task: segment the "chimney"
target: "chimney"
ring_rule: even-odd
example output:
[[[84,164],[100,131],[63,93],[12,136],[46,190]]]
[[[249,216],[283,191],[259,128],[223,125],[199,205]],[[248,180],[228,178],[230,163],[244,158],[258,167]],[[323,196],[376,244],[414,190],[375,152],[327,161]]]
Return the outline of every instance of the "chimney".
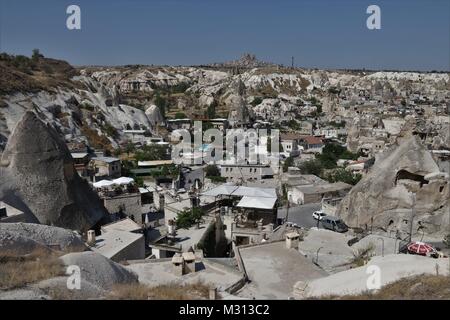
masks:
[[[175,235],[175,224],[174,220],[168,220],[168,235],[172,236]]]
[[[211,288],[209,291],[209,299],[212,300],[216,300],[217,298],[217,289],[215,288]]]
[[[299,240],[299,234],[296,232],[292,232],[287,234],[286,235],[286,248],[289,249],[296,249],[298,248]]]
[[[185,273],[195,273],[196,269],[195,268],[195,262],[196,258],[193,252],[183,252],[182,257],[185,263]]]
[[[172,257],[172,262],[174,271],[176,275],[181,276],[185,274],[185,265],[183,257],[178,253]]]
[[[263,224],[262,220],[261,220],[257,222],[257,225],[258,231],[262,231],[263,229]]]
[[[90,246],[94,246],[96,243],[96,238],[95,231],[93,230],[88,230],[87,235],[87,244]]]

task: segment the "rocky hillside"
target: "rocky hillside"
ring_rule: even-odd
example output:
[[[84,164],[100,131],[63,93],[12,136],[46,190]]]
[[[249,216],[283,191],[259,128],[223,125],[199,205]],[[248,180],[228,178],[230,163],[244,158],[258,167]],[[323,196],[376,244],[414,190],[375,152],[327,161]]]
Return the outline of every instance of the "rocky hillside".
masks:
[[[0,146],[5,142],[17,122],[27,110],[34,110],[53,123],[65,140],[83,142],[95,148],[115,149],[124,142],[123,129],[145,129],[151,134],[167,119],[178,117],[205,118],[225,117],[235,122],[247,119],[261,119],[278,121],[289,120],[302,116],[313,115],[319,105],[331,120],[336,107],[336,93],[358,95],[361,90],[388,97],[410,93],[432,94],[443,99],[450,88],[449,75],[442,73],[336,71],[293,69],[262,62],[249,54],[236,61],[200,67],[133,66],[113,67],[89,67],[76,69],[64,62],[45,58],[38,54],[30,58],[1,54],[0,62]]]

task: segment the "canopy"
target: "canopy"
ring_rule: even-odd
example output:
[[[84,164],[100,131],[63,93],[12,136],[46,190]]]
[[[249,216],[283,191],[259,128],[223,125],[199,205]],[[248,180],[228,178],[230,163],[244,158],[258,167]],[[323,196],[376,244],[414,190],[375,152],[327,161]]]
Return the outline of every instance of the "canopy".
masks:
[[[121,177],[112,181],[114,182],[112,183],[122,185],[127,185],[134,182],[134,179],[127,177]]]
[[[430,245],[423,242],[422,242],[416,241],[418,242],[413,242],[408,245],[407,248],[409,253],[417,254],[422,255],[427,255],[427,254],[436,252],[436,249]]]
[[[106,187],[110,186],[114,184],[114,182],[109,180],[103,180],[93,183],[93,185],[95,188],[99,188]]]
[[[252,187],[229,185],[223,184],[221,185],[202,193],[202,195],[207,196],[216,196],[220,195],[237,196],[258,197],[277,198],[275,188],[266,188]]]
[[[237,207],[247,208],[264,209],[273,209],[277,200],[277,198],[260,197],[253,197],[245,196],[238,202]]]

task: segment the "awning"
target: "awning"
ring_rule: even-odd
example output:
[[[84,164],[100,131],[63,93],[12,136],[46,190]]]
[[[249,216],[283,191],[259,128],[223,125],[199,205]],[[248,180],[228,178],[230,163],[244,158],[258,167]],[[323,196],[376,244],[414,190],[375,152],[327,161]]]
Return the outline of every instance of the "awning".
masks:
[[[134,179],[127,177],[121,177],[112,181],[114,184],[123,185],[127,185],[134,182]]]
[[[247,208],[264,209],[273,209],[277,200],[277,198],[257,197],[251,197],[245,196],[238,202],[237,207]]]
[[[222,185],[206,191],[202,193],[202,195],[207,196],[211,196],[213,197],[221,195],[231,195],[238,187],[234,185],[230,185],[222,184]]]
[[[144,187],[146,188],[139,187],[139,190],[141,194],[143,194],[150,193],[155,191],[155,189],[151,187]]]
[[[277,198],[275,188],[266,188],[252,187],[229,185],[223,184],[219,186],[202,193],[202,195],[207,196],[213,196],[224,195],[233,196],[254,197]]]
[[[103,180],[93,183],[93,185],[96,189],[97,188],[107,187],[116,184],[112,181],[108,180]]]

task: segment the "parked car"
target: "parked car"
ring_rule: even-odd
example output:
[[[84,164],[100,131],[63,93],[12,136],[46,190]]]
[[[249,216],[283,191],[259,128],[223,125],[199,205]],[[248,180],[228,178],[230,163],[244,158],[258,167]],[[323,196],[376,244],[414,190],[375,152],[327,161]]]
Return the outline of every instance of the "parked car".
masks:
[[[348,226],[340,219],[336,217],[330,216],[324,216],[321,221],[324,228],[327,229],[338,232],[347,232],[348,230]]]
[[[298,225],[295,223],[291,222],[288,222],[285,224],[289,227],[293,227],[298,228]]]
[[[321,221],[326,215],[323,211],[315,211],[312,215],[314,219]]]

